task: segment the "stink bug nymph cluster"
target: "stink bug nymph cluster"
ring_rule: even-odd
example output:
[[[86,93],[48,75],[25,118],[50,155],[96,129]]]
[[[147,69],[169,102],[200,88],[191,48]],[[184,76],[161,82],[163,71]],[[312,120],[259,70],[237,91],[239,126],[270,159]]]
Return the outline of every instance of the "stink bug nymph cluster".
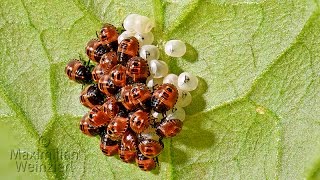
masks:
[[[123,162],[130,163],[135,162],[139,168],[145,171],[149,171],[157,167],[158,157],[164,149],[163,139],[176,136],[182,129],[185,113],[183,108],[191,103],[190,91],[195,89],[198,83],[197,78],[190,73],[184,72],[178,76],[174,74],[168,74],[169,69],[167,64],[159,59],[160,52],[157,46],[152,44],[154,37],[151,30],[154,26],[153,22],[147,17],[136,14],[130,14],[125,19],[123,25],[126,31],[119,33],[116,27],[110,24],[105,24],[97,34],[97,39],[90,40],[85,47],[88,61],[73,59],[66,65],[65,72],[69,79],[81,84],[84,88],[80,94],[80,103],[90,110],[81,118],[79,127],[83,134],[90,136],[100,136],[100,149],[105,156],[113,156],[117,154]],[[166,55],[174,57],[182,57],[186,50],[185,45],[181,40],[172,40],[165,43]]]

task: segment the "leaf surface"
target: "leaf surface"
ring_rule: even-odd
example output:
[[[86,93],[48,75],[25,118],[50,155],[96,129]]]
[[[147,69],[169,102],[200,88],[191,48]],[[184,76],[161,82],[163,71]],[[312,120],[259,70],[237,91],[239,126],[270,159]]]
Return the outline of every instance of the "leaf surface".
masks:
[[[232,1],[226,0],[206,1],[188,0],[181,2],[173,0],[134,1],[76,0],[71,1],[61,0],[42,1],[28,0],[5,0],[0,7],[0,91],[1,153],[0,174],[2,178],[59,179],[234,179],[316,179],[320,177],[320,103],[320,17],[319,2],[310,0],[288,1],[258,1],[242,0]],[[198,89],[192,93],[194,102],[186,109],[187,115],[182,132],[177,137],[165,140],[165,151],[159,156],[160,168],[151,172],[143,172],[133,164],[122,163],[117,157],[104,157],[100,151],[98,139],[83,136],[78,128],[79,119],[88,110],[80,105],[78,97],[82,87],[68,80],[64,73],[64,68],[69,59],[84,55],[84,47],[87,41],[95,37],[95,33],[103,23],[108,22],[120,26],[123,19],[130,13],[136,13],[148,16],[155,20],[156,24],[154,31],[156,42],[162,50],[164,42],[171,39],[181,39],[187,43],[187,54],[182,58],[170,58],[162,54],[160,58],[169,63],[171,72],[176,73],[187,71],[197,75],[200,81]],[[26,154],[40,153],[39,158],[21,159],[15,154],[19,152]],[[22,162],[28,162],[27,172],[17,172],[17,166]],[[55,158],[54,153],[63,155]]]

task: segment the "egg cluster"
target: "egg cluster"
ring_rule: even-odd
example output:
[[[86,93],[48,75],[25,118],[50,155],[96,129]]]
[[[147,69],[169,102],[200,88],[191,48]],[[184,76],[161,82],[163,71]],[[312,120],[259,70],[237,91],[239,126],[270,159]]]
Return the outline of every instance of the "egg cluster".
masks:
[[[179,75],[172,74],[168,74],[169,69],[167,64],[163,61],[159,60],[160,53],[158,47],[152,44],[154,37],[151,31],[155,24],[147,17],[135,14],[130,14],[125,19],[123,23],[124,31],[120,33],[112,24],[105,24],[97,34],[98,38],[88,41],[86,48],[86,54],[90,60],[86,61],[74,59],[69,62],[65,68],[65,72],[70,79],[86,86],[80,94],[80,102],[85,106],[91,110],[83,116],[80,122],[80,130],[85,134],[89,136],[100,136],[100,147],[103,153],[108,156],[112,156],[118,154],[123,161],[128,163],[135,161],[140,168],[147,171],[155,168],[157,164],[157,157],[162,151],[164,147],[162,139],[175,136],[181,131],[185,114],[183,108],[191,103],[192,98],[189,91],[196,89],[198,82],[198,78],[189,73],[184,72]],[[186,46],[181,40],[171,40],[166,43],[164,48],[166,54],[172,57],[180,57],[184,55],[186,51]]]

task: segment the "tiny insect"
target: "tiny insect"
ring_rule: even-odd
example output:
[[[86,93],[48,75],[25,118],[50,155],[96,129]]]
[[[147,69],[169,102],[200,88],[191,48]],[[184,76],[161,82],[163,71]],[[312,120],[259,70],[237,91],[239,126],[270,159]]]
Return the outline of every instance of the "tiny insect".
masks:
[[[127,75],[132,78],[132,81],[136,83],[138,82],[145,83],[146,83],[146,79],[150,76],[150,73],[147,61],[144,59],[140,57],[133,57],[128,61],[127,66]]]
[[[119,64],[112,68],[109,75],[115,86],[120,87],[124,87],[126,84],[126,67]]]
[[[139,44],[138,40],[134,37],[128,37],[130,38],[123,39],[120,43],[118,47],[118,60],[121,64],[125,66],[130,58],[131,58],[138,55],[139,51]]]
[[[129,126],[129,121],[127,117],[117,116],[114,118],[113,118],[107,127],[107,133],[110,139],[115,140],[120,140],[125,133]]]
[[[154,91],[154,92],[151,98],[151,106],[152,106],[154,111],[158,112],[163,113],[174,107],[175,104],[178,98],[178,91],[176,87],[172,84],[166,83],[161,85]]]
[[[150,124],[150,117],[148,112],[141,110],[137,110],[137,111],[130,115],[130,126],[131,128],[134,132],[139,134],[140,133],[148,128]]]
[[[104,75],[99,79],[98,86],[99,90],[103,92],[104,93],[109,96],[116,93],[118,90],[118,89],[114,84],[114,83],[109,75]]]
[[[104,24],[101,30],[99,35],[98,36],[102,44],[112,51],[116,51],[118,47],[118,37],[119,35],[116,28],[112,25],[107,23],[108,24]]]
[[[156,129],[156,133],[161,137],[166,137],[166,138],[170,137],[174,137],[175,136],[181,131],[183,124],[181,120],[177,119],[168,119],[170,120],[165,120],[160,123],[157,127]]]
[[[92,71],[92,77],[93,81],[98,82],[99,82],[100,78],[105,74],[107,74],[105,70],[102,68],[101,64],[97,64],[99,65],[96,65]]]
[[[137,141],[137,136],[135,133],[128,129],[125,133],[122,138],[121,145],[119,152],[120,158],[125,162],[130,162],[134,161],[135,157],[136,157],[137,145],[138,139]]]
[[[117,100],[112,96],[108,96],[105,103],[102,105],[102,109],[105,114],[111,119],[113,119],[119,112],[119,106]]]
[[[99,40],[95,39],[88,41],[86,48],[86,53],[90,60],[94,61],[95,62],[99,63],[102,56],[108,52],[108,51],[102,44]]]
[[[138,147],[140,152],[145,156],[149,158],[153,158],[159,155],[162,151],[164,147],[164,145],[161,140],[158,141],[153,139],[143,138],[139,143]]]
[[[101,57],[100,62],[99,64],[95,66],[92,72],[92,78],[95,82],[99,82],[99,80],[102,76],[107,75],[108,75],[112,68],[116,65],[117,65],[117,53],[112,51],[105,54]]]
[[[124,107],[128,110],[130,110],[134,109],[135,106],[134,105],[131,101],[130,98],[130,94],[132,87],[132,85],[127,85],[123,87],[122,86],[119,97],[119,102],[121,102]]]
[[[104,103],[105,95],[99,90],[97,85],[95,84],[87,86],[81,93],[80,98],[81,105],[82,104],[87,107],[91,109],[92,108],[97,105],[102,105]]]
[[[74,59],[70,61],[65,68],[65,72],[69,79],[81,84],[88,84],[92,82],[91,74],[89,66],[86,66],[79,60]]]
[[[133,130],[128,129],[124,134],[122,138],[122,143],[125,149],[127,149],[131,151],[137,151],[137,147],[138,143],[137,134],[132,131]]]
[[[138,152],[136,156],[136,163],[140,169],[145,171],[149,171],[156,168],[157,162],[156,158],[148,158],[144,156],[141,152]]]
[[[111,52],[109,52],[105,54],[101,57],[100,63],[102,66],[106,71],[108,73],[110,72],[112,68],[118,64],[117,53],[113,51]]]
[[[127,163],[133,162],[134,161],[136,156],[136,152],[135,151],[131,151],[127,149],[126,150],[122,144],[120,146],[119,153],[118,151],[120,159],[123,159],[121,160]]]
[[[101,110],[102,109],[101,106],[95,106],[90,110],[89,115],[89,120],[91,124],[95,127],[101,127],[110,123],[111,119],[108,115]]]
[[[148,106],[146,106],[146,102],[151,99],[151,93],[147,86],[145,84],[141,83],[137,83],[133,85],[129,96],[130,100],[135,107],[140,106],[144,109],[148,109]]]
[[[109,138],[107,134],[103,134],[102,136],[101,134],[100,144],[100,148],[104,155],[108,156],[112,156],[118,153],[119,146],[119,142],[118,141],[114,141]]]
[[[93,126],[90,121],[89,118],[89,113],[88,113],[84,115],[80,121],[79,127],[83,134],[90,136],[95,136],[99,133],[98,128]]]

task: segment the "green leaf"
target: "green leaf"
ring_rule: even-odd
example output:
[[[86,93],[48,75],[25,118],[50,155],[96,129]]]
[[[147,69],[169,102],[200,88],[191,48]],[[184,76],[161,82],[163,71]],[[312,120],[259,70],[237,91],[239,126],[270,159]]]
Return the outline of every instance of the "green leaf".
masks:
[[[4,0],[0,7],[0,94],[1,150],[0,179],[44,179],[240,179],[320,179],[320,12],[318,0],[290,0],[286,1],[266,0],[222,0],[208,1],[186,0],[182,2],[171,0],[135,1],[77,0],[70,1],[62,0]],[[182,132],[176,137],[164,140],[166,150],[159,156],[160,168],[151,172],[142,172],[136,165],[123,163],[116,157],[106,157],[100,152],[98,139],[84,136],[78,129],[78,122],[87,109],[81,106],[78,99],[81,86],[68,80],[64,73],[64,66],[69,59],[75,58],[84,53],[84,47],[87,41],[95,37],[95,32],[105,21],[119,26],[126,15],[131,13],[139,13],[153,18],[157,23],[154,32],[157,43],[162,50],[165,41],[171,39],[181,39],[187,43],[187,54],[182,58],[170,58],[162,54],[161,58],[169,63],[171,72],[176,73],[188,71],[197,75],[200,80],[199,88],[193,92],[193,103],[186,109],[187,115]],[[26,163],[25,172],[18,171],[21,163]]]

